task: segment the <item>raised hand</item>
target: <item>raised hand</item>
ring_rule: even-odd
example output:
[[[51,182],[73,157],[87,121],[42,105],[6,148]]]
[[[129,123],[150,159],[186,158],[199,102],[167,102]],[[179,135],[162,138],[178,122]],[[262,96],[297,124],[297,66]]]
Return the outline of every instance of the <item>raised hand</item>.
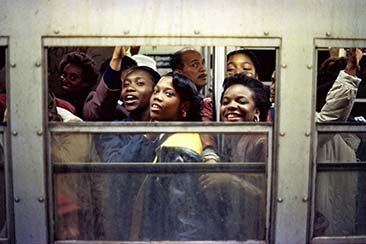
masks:
[[[347,61],[347,65],[345,69],[345,72],[355,77],[359,69],[359,63],[362,57],[362,50],[359,48],[351,48],[350,50],[350,54]]]
[[[110,66],[112,69],[117,71],[120,70],[121,65],[123,57],[127,54],[130,48],[131,47],[125,46],[116,46],[114,49],[112,57],[110,62]]]

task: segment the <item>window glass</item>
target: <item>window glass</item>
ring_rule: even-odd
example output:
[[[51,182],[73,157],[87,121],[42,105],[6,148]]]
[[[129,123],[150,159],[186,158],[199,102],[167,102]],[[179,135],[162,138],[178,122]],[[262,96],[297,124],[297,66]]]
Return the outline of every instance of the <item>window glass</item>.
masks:
[[[347,63],[347,60],[350,55],[351,48],[346,48],[333,47],[326,49],[317,49],[318,64],[317,68],[318,68],[317,76],[318,84],[317,96],[318,100],[317,105],[317,111],[319,112],[321,108],[322,104],[324,104],[327,93],[332,85],[336,78],[340,70],[344,70]],[[357,71],[357,77],[361,79],[361,80],[357,87],[356,93],[356,97],[351,102],[355,102],[351,108],[351,113],[347,120],[350,121],[357,121],[366,122],[366,113],[364,108],[366,101],[365,91],[366,87],[366,63],[365,48],[359,48],[360,52],[363,54],[359,62],[359,68]]]
[[[205,126],[197,133],[186,133],[189,123],[180,123],[175,126],[185,132],[149,133],[149,127],[154,128],[158,124],[150,124],[149,120],[189,122],[196,121],[196,115],[206,122],[214,120],[214,103],[222,103],[213,96],[215,84],[213,76],[216,67],[213,63],[214,48],[209,47],[151,46],[141,46],[135,50],[131,47],[56,47],[48,48],[48,109],[49,121],[67,122],[63,125],[59,123],[50,123],[50,157],[53,170],[53,217],[55,221],[54,236],[55,240],[209,240],[264,240],[268,238],[269,212],[268,194],[271,171],[271,126],[264,125],[262,130],[254,129],[244,133],[233,129],[225,133],[205,133]],[[225,98],[225,108],[217,110],[224,122],[266,122],[270,103],[267,88],[259,81],[255,81],[258,86],[254,92],[261,92],[258,100],[251,89],[242,89],[249,85],[245,81],[240,90],[234,89]],[[128,128],[128,133],[115,132],[101,133],[104,124],[108,127],[119,125],[116,120],[124,127],[128,123],[144,122],[144,133],[137,133],[132,126]],[[274,69],[276,50],[254,50],[265,60],[269,56],[274,59],[261,77],[268,80]],[[90,123],[86,130],[70,132],[57,129],[80,125],[84,121],[115,121],[111,123]],[[173,78],[159,78],[174,69],[177,74],[173,83]],[[190,79],[186,84],[183,75]],[[111,55],[119,58],[110,60]]]
[[[5,166],[5,159],[4,140],[4,136],[3,131],[0,135],[0,238],[6,238],[7,236],[7,226],[6,221],[7,219],[6,214],[7,216],[6,205],[6,194],[7,190],[6,190],[5,171],[6,167]]]
[[[5,65],[6,59],[6,47],[0,47],[0,238],[7,238],[7,209],[6,194],[7,190],[6,187],[7,185],[5,176],[6,172],[5,161],[5,154],[4,135],[5,127],[3,122],[6,105],[6,72],[5,74],[6,69]]]
[[[90,134],[84,133],[52,133],[51,144],[51,154],[54,172],[54,194],[55,238],[59,240],[70,239],[115,240],[246,240],[250,239],[265,240],[267,197],[268,139],[267,133],[216,134],[212,135],[217,141],[219,159],[217,163],[203,163],[201,138],[197,133],[131,134],[103,133]]]
[[[365,189],[365,162],[366,152],[365,148],[366,137],[366,133],[347,133],[320,133],[318,138],[317,161],[317,166],[318,172],[317,177],[316,200],[314,232],[315,236],[334,236],[365,235],[365,222],[366,220],[364,211],[366,207]]]

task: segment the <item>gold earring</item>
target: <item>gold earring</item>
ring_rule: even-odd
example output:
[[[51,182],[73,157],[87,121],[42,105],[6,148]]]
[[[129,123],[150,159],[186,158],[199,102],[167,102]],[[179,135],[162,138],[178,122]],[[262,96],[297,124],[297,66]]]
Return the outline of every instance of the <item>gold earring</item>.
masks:
[[[253,120],[254,122],[258,122],[259,120],[258,116],[255,115]]]
[[[182,116],[184,119],[187,115],[187,112],[186,111],[182,111]]]

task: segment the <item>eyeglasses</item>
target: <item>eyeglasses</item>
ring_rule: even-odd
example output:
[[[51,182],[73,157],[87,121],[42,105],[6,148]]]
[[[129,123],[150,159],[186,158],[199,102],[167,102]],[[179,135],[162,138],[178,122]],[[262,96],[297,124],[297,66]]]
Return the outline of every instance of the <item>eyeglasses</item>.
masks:
[[[62,73],[60,77],[62,78],[60,79],[67,79],[71,81],[77,81],[75,80],[80,79],[80,76],[74,73],[64,73],[66,72]]]

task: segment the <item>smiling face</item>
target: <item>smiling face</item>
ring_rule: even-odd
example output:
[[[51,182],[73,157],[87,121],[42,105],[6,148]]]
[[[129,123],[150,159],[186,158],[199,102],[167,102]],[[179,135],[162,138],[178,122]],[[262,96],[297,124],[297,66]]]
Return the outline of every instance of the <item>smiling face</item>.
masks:
[[[252,77],[257,79],[258,75],[255,69],[255,67],[252,61],[249,56],[246,55],[241,53],[231,55],[227,62],[227,77],[232,76],[235,74],[239,74],[244,72],[247,76]]]
[[[144,112],[149,109],[149,105],[151,95],[153,91],[154,84],[150,76],[146,71],[137,69],[127,74],[122,84],[122,92],[121,90],[122,99],[124,102],[125,108],[131,113],[140,113]]]
[[[253,98],[254,94],[252,90],[247,87],[239,84],[235,84],[226,89],[221,102],[221,106],[220,110],[221,118],[224,121],[234,122],[253,121],[259,121],[259,109],[257,109]]]
[[[174,88],[172,82],[172,77],[162,77],[154,88],[154,91],[150,101],[150,114],[151,120],[156,121],[178,121],[182,119],[181,112],[181,100],[179,95]]]
[[[182,69],[179,69],[176,71],[184,75],[190,79],[194,82],[198,90],[205,86],[207,84],[207,80],[206,79],[207,75],[206,70],[204,65],[204,61],[201,54],[198,52],[194,50],[187,50],[189,51],[185,51],[182,55],[182,59],[183,67]]]
[[[84,82],[83,79],[82,69],[78,66],[71,63],[70,63],[65,66],[63,70],[60,78],[61,82],[61,87],[64,93],[67,94],[72,94],[79,93],[82,88],[87,86],[87,83]]]

